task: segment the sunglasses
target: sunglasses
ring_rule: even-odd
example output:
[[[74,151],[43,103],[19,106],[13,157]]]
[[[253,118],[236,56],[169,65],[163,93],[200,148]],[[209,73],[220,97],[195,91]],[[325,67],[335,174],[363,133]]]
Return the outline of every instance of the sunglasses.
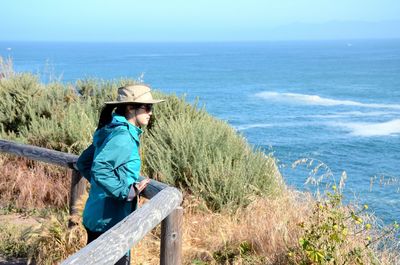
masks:
[[[143,109],[148,113],[152,111],[153,107],[153,105],[151,104],[144,104],[146,105],[142,105],[139,109]]]

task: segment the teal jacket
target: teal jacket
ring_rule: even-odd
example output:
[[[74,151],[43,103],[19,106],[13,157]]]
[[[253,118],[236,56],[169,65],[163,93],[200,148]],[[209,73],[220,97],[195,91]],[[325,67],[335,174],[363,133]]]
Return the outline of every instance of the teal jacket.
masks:
[[[114,115],[111,123],[96,131],[93,138],[93,144],[81,154],[77,162],[77,166],[82,175],[90,181],[91,187],[83,214],[83,223],[86,228],[94,232],[104,232],[116,224],[131,213],[136,207],[136,201],[132,201],[134,192],[133,184],[138,182],[140,172],[139,137],[142,132],[141,129],[131,124],[122,116]]]

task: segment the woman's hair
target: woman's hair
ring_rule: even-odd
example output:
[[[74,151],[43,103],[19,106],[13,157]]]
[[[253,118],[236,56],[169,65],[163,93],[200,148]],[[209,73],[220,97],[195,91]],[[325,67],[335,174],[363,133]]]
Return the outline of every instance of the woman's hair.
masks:
[[[127,106],[129,105],[127,104],[119,104],[116,108],[114,112],[118,115],[123,116],[125,116]]]
[[[112,113],[116,105],[111,104],[107,104],[102,108],[99,119],[97,129],[98,130],[102,128],[106,125],[112,121]]]

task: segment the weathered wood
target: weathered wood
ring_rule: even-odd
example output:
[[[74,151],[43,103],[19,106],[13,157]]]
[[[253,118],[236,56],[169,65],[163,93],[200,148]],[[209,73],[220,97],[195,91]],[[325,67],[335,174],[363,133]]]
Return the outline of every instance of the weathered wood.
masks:
[[[181,230],[183,219],[183,207],[177,207],[174,211],[163,220],[161,226],[161,236],[160,259],[160,265],[178,265],[182,264],[181,255],[182,257],[182,230]]]
[[[162,190],[170,186],[161,182],[159,182],[155,180],[151,180],[150,182],[141,194],[141,195],[147,199],[151,199],[152,198],[156,195]],[[144,179],[141,175],[139,178],[139,182],[140,181]]]
[[[180,191],[175,188],[167,187],[161,191],[142,207],[137,210],[102,235],[97,239],[61,263],[62,265],[73,264],[100,264],[113,264],[119,259],[133,246],[137,243],[152,229],[176,208],[182,201],[182,195]]]
[[[85,190],[86,185],[86,181],[83,179],[78,170],[72,170],[71,179],[70,199],[69,206],[70,215],[74,215],[78,213],[78,212],[75,206],[77,201],[83,194]]]
[[[12,141],[4,140],[0,140],[0,152],[3,152],[20,156],[25,157],[31,159],[58,165],[76,170],[76,162],[79,156],[75,155],[61,152],[35,146],[17,143]],[[169,186],[168,185],[154,180],[151,181],[142,194],[145,198],[150,199],[156,195],[160,191]],[[78,190],[82,188],[80,184],[82,180],[79,177],[79,186]],[[72,183],[76,182],[76,180],[72,179]],[[72,199],[72,193],[71,195],[71,201]]]
[[[71,154],[61,152],[35,146],[22,144],[10,141],[0,140],[0,152],[4,152],[28,158],[34,160],[36,160],[54,164],[61,166],[70,168],[74,169],[74,163],[76,163],[78,156]]]

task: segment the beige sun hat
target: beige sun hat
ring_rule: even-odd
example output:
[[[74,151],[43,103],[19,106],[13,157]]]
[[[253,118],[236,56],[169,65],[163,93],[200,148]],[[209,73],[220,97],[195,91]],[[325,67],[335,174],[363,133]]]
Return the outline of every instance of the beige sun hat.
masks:
[[[105,104],[118,104],[135,103],[150,104],[154,104],[159,103],[164,101],[166,100],[159,100],[153,99],[151,92],[151,88],[148,86],[144,84],[133,84],[135,85],[130,85],[118,88],[118,96],[116,101],[105,102]]]

